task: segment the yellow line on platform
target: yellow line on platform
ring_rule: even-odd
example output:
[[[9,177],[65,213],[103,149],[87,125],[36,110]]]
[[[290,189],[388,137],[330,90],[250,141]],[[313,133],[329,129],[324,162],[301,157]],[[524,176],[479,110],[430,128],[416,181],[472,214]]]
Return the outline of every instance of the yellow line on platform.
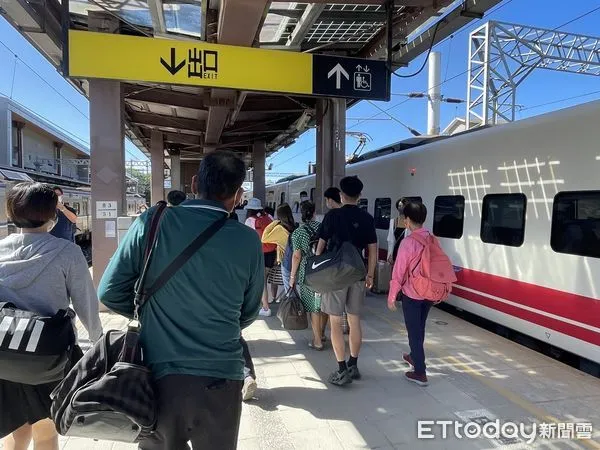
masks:
[[[453,356],[442,357],[438,352],[431,351],[436,358],[450,360],[455,366],[459,366],[463,371],[503,397],[525,410],[543,422],[548,422],[559,423],[560,420],[550,415],[545,411],[514,392],[499,385],[467,365],[463,363]],[[392,325],[397,331],[405,332],[405,327],[400,321],[387,317],[374,309],[366,307],[369,312]],[[572,439],[578,441],[587,448],[596,450],[600,449],[600,444],[594,440],[582,439]]]

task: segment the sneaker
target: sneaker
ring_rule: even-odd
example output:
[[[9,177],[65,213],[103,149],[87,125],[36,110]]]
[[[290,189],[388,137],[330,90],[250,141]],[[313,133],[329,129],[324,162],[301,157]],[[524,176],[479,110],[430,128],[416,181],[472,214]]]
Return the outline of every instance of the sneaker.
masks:
[[[414,371],[410,371],[405,373],[405,376],[408,380],[417,384],[420,386],[427,386],[428,384],[428,380],[426,375],[425,374],[421,375],[417,375]]]
[[[359,370],[357,366],[355,365],[351,366],[348,366],[348,373],[352,380],[357,380],[361,379],[361,375]]]
[[[257,383],[255,379],[250,376],[245,378],[244,383],[242,389],[242,401],[248,401],[253,399],[257,389]]]
[[[261,310],[259,312],[259,316],[266,317],[270,317],[271,315],[272,314],[270,309],[266,309],[261,308]]]
[[[350,375],[348,370],[344,370],[344,371],[340,373],[337,369],[336,371],[329,375],[328,382],[335,385],[339,386],[343,386],[352,383],[352,379]]]
[[[407,353],[403,353],[403,357],[402,355],[403,360],[407,363],[412,367],[414,368],[414,363],[411,356]]]

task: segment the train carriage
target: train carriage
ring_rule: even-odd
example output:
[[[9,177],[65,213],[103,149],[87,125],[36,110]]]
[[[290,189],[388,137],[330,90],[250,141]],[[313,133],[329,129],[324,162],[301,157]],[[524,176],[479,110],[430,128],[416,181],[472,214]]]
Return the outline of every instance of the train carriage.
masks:
[[[458,279],[449,304],[595,362],[600,363],[600,160],[600,126],[600,100],[575,107],[512,123],[480,129],[445,138],[422,141],[411,148],[396,144],[364,156],[363,160],[347,166],[346,174],[359,176],[365,185],[361,203],[374,217],[378,233],[380,257],[384,259],[387,249],[386,237],[395,202],[399,197],[421,198],[429,210],[426,226],[436,234],[455,265]],[[308,176],[266,188],[280,191],[293,200],[299,189],[311,192],[316,177]]]
[[[5,197],[6,193],[14,184],[25,181],[38,181],[47,183],[54,186],[60,186],[64,194],[64,203],[74,209],[77,215],[77,220],[75,238],[77,243],[83,245],[89,244],[91,237],[91,194],[89,185],[81,184],[77,186],[66,185],[64,179],[58,178],[54,178],[46,174],[39,176],[32,172],[11,167],[9,168],[0,166],[0,206],[5,204]],[[127,202],[127,211],[128,215],[135,215],[139,209],[141,205],[145,204],[145,200],[142,195],[128,193],[126,198]],[[7,219],[4,206],[0,207],[0,238],[6,237],[7,235],[19,231]]]

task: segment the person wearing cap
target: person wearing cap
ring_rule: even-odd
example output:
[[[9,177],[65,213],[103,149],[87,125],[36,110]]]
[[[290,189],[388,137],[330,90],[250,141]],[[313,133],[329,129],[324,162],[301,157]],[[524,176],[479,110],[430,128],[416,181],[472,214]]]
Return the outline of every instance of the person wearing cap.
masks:
[[[245,224],[256,231],[261,239],[266,228],[272,223],[272,219],[264,212],[261,200],[257,198],[251,198],[248,203],[244,208],[247,212],[247,217]],[[276,244],[267,243],[263,243],[262,246],[265,264],[265,272],[264,289],[262,299],[262,307],[259,313],[260,316],[267,317],[271,316],[271,310],[269,304],[268,297],[267,280],[271,269],[275,266],[277,257],[277,248]]]

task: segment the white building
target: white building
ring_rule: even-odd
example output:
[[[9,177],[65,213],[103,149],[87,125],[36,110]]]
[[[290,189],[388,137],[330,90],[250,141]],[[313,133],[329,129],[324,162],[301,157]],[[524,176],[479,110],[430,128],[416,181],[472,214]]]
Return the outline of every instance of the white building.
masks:
[[[89,158],[89,149],[49,123],[17,103],[5,97],[0,96],[0,167],[23,169],[28,172],[49,175],[80,182],[89,183]]]

